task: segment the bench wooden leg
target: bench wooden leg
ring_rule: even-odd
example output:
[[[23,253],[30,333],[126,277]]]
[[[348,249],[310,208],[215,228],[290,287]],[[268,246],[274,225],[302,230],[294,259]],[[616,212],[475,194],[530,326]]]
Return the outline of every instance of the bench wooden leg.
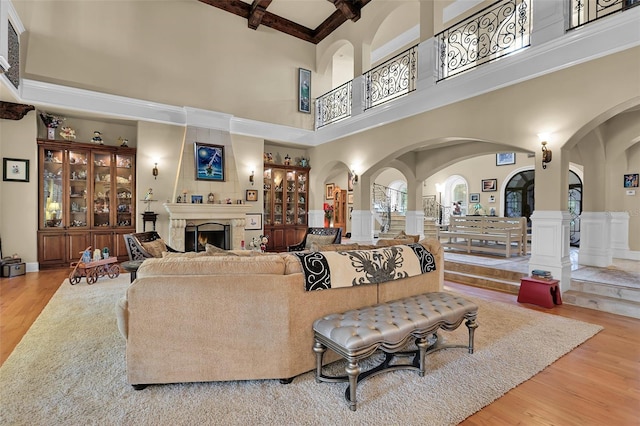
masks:
[[[358,376],[360,373],[361,369],[359,366],[357,361],[350,361],[345,369],[349,379],[349,400],[348,400],[350,411],[356,411],[357,406],[356,395]]]
[[[426,353],[429,346],[431,345],[426,337],[424,338],[420,338],[416,339],[416,345],[419,351],[419,376],[424,378],[425,372],[425,363]]]
[[[317,383],[321,383],[322,371],[322,364],[323,356],[327,348],[321,343],[317,341],[315,341],[313,349],[316,355],[316,367],[315,380]]]
[[[476,315],[475,313],[472,317],[468,317],[467,321],[465,323],[469,331],[469,344],[468,351],[469,349],[469,354],[473,354],[474,350],[474,334],[475,330],[478,326],[478,325],[475,320],[476,319]]]

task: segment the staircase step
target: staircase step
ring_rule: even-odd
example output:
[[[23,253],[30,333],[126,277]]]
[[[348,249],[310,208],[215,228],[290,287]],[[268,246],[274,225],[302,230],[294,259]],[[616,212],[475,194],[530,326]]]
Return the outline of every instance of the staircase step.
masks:
[[[624,300],[617,297],[610,297],[597,294],[587,293],[572,290],[562,293],[563,303],[601,311],[640,319],[640,302]]]
[[[520,287],[520,282],[510,281],[478,275],[464,273],[456,271],[452,271],[445,269],[444,278],[446,280],[473,286],[495,290],[517,295]]]
[[[519,285],[521,278],[527,276],[527,273],[493,268],[479,265],[456,262],[445,259],[445,271],[453,271],[471,275],[481,276],[487,278],[493,278],[497,280],[502,280],[517,283]]]
[[[617,285],[572,279],[570,290],[578,292],[592,294],[609,297],[615,299],[622,299],[635,302],[640,303],[640,288],[630,287],[621,285]]]

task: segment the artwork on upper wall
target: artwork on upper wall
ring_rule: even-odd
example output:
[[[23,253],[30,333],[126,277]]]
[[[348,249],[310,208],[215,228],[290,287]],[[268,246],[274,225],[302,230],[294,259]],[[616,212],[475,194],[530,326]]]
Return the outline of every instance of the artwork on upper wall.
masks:
[[[509,165],[513,165],[516,161],[515,152],[507,152],[503,153],[497,153],[496,156],[496,166]]]
[[[334,192],[334,183],[327,183],[329,184],[325,184],[325,198],[328,200],[332,200],[334,197],[333,190]]]
[[[3,181],[29,182],[29,159],[23,159],[3,158]]]
[[[639,174],[637,173],[635,174],[625,174],[624,177],[624,187],[627,188],[632,188],[639,187]]]
[[[311,71],[303,68],[299,68],[298,91],[299,95],[298,104],[298,108],[300,112],[309,113],[311,112],[310,104],[311,104],[310,92],[311,90]]]
[[[490,192],[497,191],[497,179],[483,179],[482,182],[482,192]]]
[[[196,180],[215,181],[225,182],[224,167],[224,147],[219,145],[214,145],[197,142],[194,143],[195,151],[195,162]]]
[[[480,199],[480,194],[478,193],[471,193],[469,197],[469,202],[472,203],[479,203]]]

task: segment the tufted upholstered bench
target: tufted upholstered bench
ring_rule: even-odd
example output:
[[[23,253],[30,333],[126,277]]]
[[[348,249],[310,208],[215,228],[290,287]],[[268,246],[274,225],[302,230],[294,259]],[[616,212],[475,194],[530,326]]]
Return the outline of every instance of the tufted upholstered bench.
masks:
[[[315,321],[313,326],[315,342],[313,349],[316,355],[316,382],[350,382],[344,394],[351,411],[356,411],[356,385],[368,377],[387,371],[402,369],[418,370],[420,376],[425,376],[425,354],[442,349],[456,347],[468,348],[469,354],[473,353],[474,332],[477,327],[476,319],[478,307],[470,301],[444,292],[434,292],[409,297],[364,308],[326,316]],[[469,334],[468,346],[437,344],[437,329],[455,330],[465,319]],[[346,376],[327,376],[322,373],[322,360],[327,347],[348,361],[345,368]],[[377,366],[361,374],[360,361],[378,350],[385,352],[385,359]],[[393,357],[400,356],[414,356],[411,363],[391,363]],[[413,337],[418,350],[407,352],[401,352]]]

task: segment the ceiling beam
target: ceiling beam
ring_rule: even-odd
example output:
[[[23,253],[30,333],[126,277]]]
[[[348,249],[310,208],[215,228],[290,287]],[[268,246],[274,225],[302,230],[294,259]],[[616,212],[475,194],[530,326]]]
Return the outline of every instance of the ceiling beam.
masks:
[[[20,120],[30,111],[34,110],[36,108],[32,105],[29,105],[0,101],[0,119]]]
[[[361,10],[362,6],[358,0],[328,0],[333,3],[336,8],[348,19],[355,22],[360,18],[361,14]]]
[[[349,19],[355,22],[359,19],[362,8],[372,0],[330,0],[338,9],[315,29],[311,29],[292,21],[269,12],[266,9],[273,0],[254,0],[251,5],[241,0],[198,0],[201,2],[247,19],[249,28],[256,29],[262,25],[314,44],[319,43],[341,25]]]
[[[248,24],[249,28],[253,29],[257,29],[261,22],[268,6],[269,6],[272,0],[254,0],[252,5],[248,19]]]

